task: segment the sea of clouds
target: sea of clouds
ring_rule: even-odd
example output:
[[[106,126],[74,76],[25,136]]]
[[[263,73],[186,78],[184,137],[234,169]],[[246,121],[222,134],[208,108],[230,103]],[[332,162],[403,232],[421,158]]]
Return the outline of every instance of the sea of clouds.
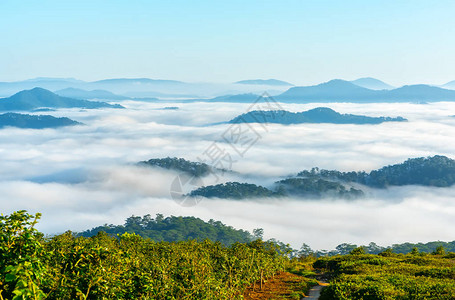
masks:
[[[233,200],[205,199],[196,206],[184,207],[170,197],[170,185],[179,173],[157,168],[138,167],[136,163],[150,158],[179,157],[197,161],[214,142],[230,154],[234,162],[229,167],[233,170],[218,178],[203,178],[205,184],[238,180],[270,186],[274,181],[302,170],[317,167],[344,171],[357,170],[369,171],[383,166],[402,162],[408,158],[435,155],[445,155],[455,159],[455,107],[455,103],[409,104],[361,104],[339,103],[313,104],[280,104],[285,110],[301,111],[320,106],[329,107],[339,112],[375,116],[407,117],[408,122],[393,122],[376,125],[345,125],[323,124],[279,125],[253,125],[260,137],[243,156],[238,155],[222,138],[230,124],[219,124],[247,111],[249,104],[195,102],[191,103],[151,103],[128,101],[121,103],[127,109],[84,110],[74,109],[59,110],[48,114],[69,117],[86,125],[56,129],[34,130],[6,128],[0,130],[0,212],[7,214],[21,209],[44,214],[37,228],[48,234],[60,233],[67,230],[80,231],[104,224],[122,224],[128,216],[161,213],[167,215],[192,215],[206,220],[215,219],[238,228],[249,230],[260,227],[265,230],[265,238],[276,238],[297,248],[304,242],[316,249],[331,249],[343,242],[366,244],[372,241],[382,245],[389,245],[393,243],[441,240],[452,241],[454,237],[451,229],[455,219],[455,188],[396,187],[385,190],[368,189],[366,198],[354,201],[326,199],[256,199],[237,201]],[[179,110],[162,110],[168,106],[178,106]]]

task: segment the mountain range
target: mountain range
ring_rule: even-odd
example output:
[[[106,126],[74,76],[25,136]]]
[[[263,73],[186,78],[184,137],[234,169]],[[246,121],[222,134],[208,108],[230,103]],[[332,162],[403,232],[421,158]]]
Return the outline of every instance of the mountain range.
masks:
[[[65,117],[58,118],[48,115],[34,115],[24,114],[10,113],[0,114],[0,128],[7,127],[11,127],[26,128],[35,129],[54,128],[66,126],[80,125],[81,123],[75,121]]]
[[[20,91],[38,87],[59,93],[64,96],[73,98],[119,100],[133,98],[132,100],[142,100],[136,98],[183,99],[197,99],[202,101],[227,102],[253,102],[264,92],[271,94],[279,101],[296,103],[309,102],[327,102],[331,101],[348,102],[416,102],[453,101],[455,92],[455,80],[439,86],[423,85],[410,85],[397,88],[375,78],[366,77],[350,81],[338,79],[312,86],[294,86],[290,83],[275,79],[254,79],[238,81],[234,83],[192,83],[174,80],[169,80],[142,78],[119,78],[107,79],[89,82],[70,78],[40,78],[11,82],[0,82],[0,96],[10,96]]]
[[[277,101],[290,102],[358,102],[362,103],[375,102],[418,102],[455,101],[455,91],[427,85],[409,85],[390,90],[374,90],[355,85],[354,83],[337,79],[328,82],[313,86],[297,87],[293,87],[281,94],[274,97]]]
[[[94,99],[115,100],[125,100],[132,99],[126,96],[118,95],[106,90],[91,90],[89,91],[81,89],[73,88],[67,88],[55,91],[55,95],[56,94],[60,96],[78,99]]]
[[[277,85],[273,81],[266,85],[256,84],[215,83],[205,82],[200,82],[192,83],[174,80],[168,80],[144,78],[116,78],[93,81],[84,81],[71,78],[40,78],[10,82],[0,82],[0,96],[6,97],[14,94],[20,91],[40,87],[52,91],[60,91],[69,88],[80,89],[88,91],[97,90],[105,90],[117,95],[135,98],[185,99],[212,98],[220,95],[246,93],[251,92],[260,93],[265,91],[275,93],[273,94],[284,92],[289,85]]]
[[[19,92],[10,97],[0,99],[0,111],[28,111],[43,108],[84,108],[88,109],[103,108],[124,108],[117,104],[113,105],[103,102],[99,102],[63,97],[42,88],[34,88],[32,89]]]
[[[289,124],[314,123],[350,124],[379,124],[385,122],[402,122],[407,120],[401,117],[371,117],[359,115],[347,114],[341,114],[327,107],[320,107],[306,111],[296,113],[282,110],[272,111],[252,111],[238,116],[230,121],[228,123],[266,123]]]

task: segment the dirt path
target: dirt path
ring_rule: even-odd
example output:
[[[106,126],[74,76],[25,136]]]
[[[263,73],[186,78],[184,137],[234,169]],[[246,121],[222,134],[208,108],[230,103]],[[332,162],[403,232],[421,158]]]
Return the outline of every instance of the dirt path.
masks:
[[[315,286],[310,290],[309,295],[308,297],[303,298],[301,299],[311,300],[315,300],[319,299],[321,291],[324,286],[327,286],[327,283],[320,282],[320,285],[316,286]]]
[[[277,275],[273,278],[267,280],[263,285],[262,289],[260,289],[260,284],[256,282],[256,284],[247,288],[244,294],[244,299],[248,300],[283,299],[300,299],[303,295],[303,291],[306,290],[307,286],[308,279],[304,277],[286,272],[284,272]],[[307,299],[306,297],[301,299]]]

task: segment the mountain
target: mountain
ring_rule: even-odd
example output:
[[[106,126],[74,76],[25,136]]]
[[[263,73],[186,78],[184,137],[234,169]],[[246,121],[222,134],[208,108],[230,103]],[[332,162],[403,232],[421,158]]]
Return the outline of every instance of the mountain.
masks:
[[[78,87],[82,86],[86,84],[86,82],[72,78],[56,78],[40,77],[38,78],[30,79],[21,81],[9,82],[0,82],[0,95],[5,96],[10,96],[14,94],[23,90],[32,89],[35,87],[39,87],[50,90],[56,90],[63,89],[69,87]]]
[[[402,163],[383,167],[383,168],[369,172],[371,173],[351,171],[353,172],[344,172],[325,170],[321,170],[314,168],[310,171],[302,171],[297,176],[308,178],[321,178],[341,181],[344,182],[354,182],[376,188],[385,188],[389,186],[420,185],[424,186],[447,187],[451,186],[455,184],[455,160],[449,158],[444,156],[436,156],[430,157],[422,157],[409,159]]]
[[[389,91],[385,91],[385,95],[386,95],[388,99],[406,99],[410,101],[426,101],[430,102],[435,101],[455,101],[455,91],[441,88],[439,87],[420,84],[418,85],[408,85]]]
[[[97,102],[63,97],[41,88],[35,88],[30,90],[25,90],[15,94],[11,97],[0,99],[0,111],[10,111],[31,110],[41,108],[84,108],[88,109],[99,108],[124,108],[119,105],[113,105],[103,102]]]
[[[336,79],[328,82],[313,86],[299,87],[294,87],[275,97],[275,99],[284,101],[289,100],[305,100],[319,102],[342,101],[347,101],[367,99],[373,98],[377,95],[377,91],[372,90],[365,88],[359,86],[347,81]]]
[[[65,97],[68,97],[78,99],[94,99],[117,100],[123,100],[132,99],[130,97],[115,94],[106,90],[93,90],[89,91],[81,89],[73,88],[67,88],[61,90],[55,91],[55,94]]]
[[[389,90],[394,88],[394,87],[380,80],[374,78],[368,77],[364,77],[366,78],[360,78],[356,80],[350,81],[352,83],[358,86],[374,90]]]
[[[0,128],[7,127],[29,128],[33,129],[54,128],[66,126],[80,125],[81,123],[77,122],[65,117],[58,118],[48,115],[34,115],[11,113],[0,114]]]
[[[394,121],[399,122],[408,121],[401,117],[392,118],[390,117],[372,117],[348,114],[341,114],[327,107],[321,107],[302,112],[296,113],[282,110],[276,111],[251,111],[236,117],[228,123],[266,123],[289,124],[314,123],[352,124],[379,124],[385,122],[390,122]]]
[[[69,78],[36,78],[21,81],[9,82],[0,82],[0,96],[10,96],[18,92],[36,87],[54,91],[58,91],[70,88],[86,90],[106,90],[118,95],[125,95],[136,98],[144,98],[157,97],[154,95],[164,95],[169,98],[168,94],[174,94],[185,97],[181,95],[197,95],[200,90],[207,90],[208,84],[191,83],[187,83],[179,81],[142,78],[118,78],[101,80],[90,82]],[[224,92],[216,94],[218,95],[227,93],[229,89],[223,88]],[[212,98],[214,96],[209,93]]]
[[[235,84],[240,84],[259,85],[279,86],[294,86],[291,83],[279,80],[273,79],[269,79],[265,80],[261,79],[254,79],[252,80],[244,80],[235,82]]]
[[[455,90],[455,80],[450,82],[449,82],[441,86],[443,88],[448,89]]]
[[[278,101],[295,103],[308,102],[358,102],[362,103],[375,102],[418,102],[425,101],[429,102],[444,101],[455,101],[455,91],[427,85],[410,85],[390,90],[372,90],[359,86],[347,81],[337,79],[328,82],[313,86],[301,87],[294,87],[289,89],[280,95],[273,97]]]

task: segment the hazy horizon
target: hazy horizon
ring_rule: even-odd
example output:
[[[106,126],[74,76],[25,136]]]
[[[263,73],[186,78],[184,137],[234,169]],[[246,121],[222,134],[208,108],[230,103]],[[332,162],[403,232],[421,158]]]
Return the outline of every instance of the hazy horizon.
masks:
[[[371,1],[364,3],[353,1],[300,1],[288,0],[277,3],[270,1],[233,1],[215,4],[205,0],[188,2],[184,1],[165,3],[154,1],[112,2],[108,0],[67,2],[52,0],[31,2],[6,0],[0,2],[0,28],[4,28],[3,45],[0,50],[0,81],[14,81],[37,77],[74,77],[89,81],[107,78],[140,77],[180,80],[187,82],[215,82],[222,83],[255,78],[274,78],[298,85],[310,85],[336,78],[351,80],[363,77],[374,77],[396,86],[418,83],[441,84],[454,80],[455,61],[451,58],[455,48],[453,38],[455,23],[453,17],[454,1]]]

